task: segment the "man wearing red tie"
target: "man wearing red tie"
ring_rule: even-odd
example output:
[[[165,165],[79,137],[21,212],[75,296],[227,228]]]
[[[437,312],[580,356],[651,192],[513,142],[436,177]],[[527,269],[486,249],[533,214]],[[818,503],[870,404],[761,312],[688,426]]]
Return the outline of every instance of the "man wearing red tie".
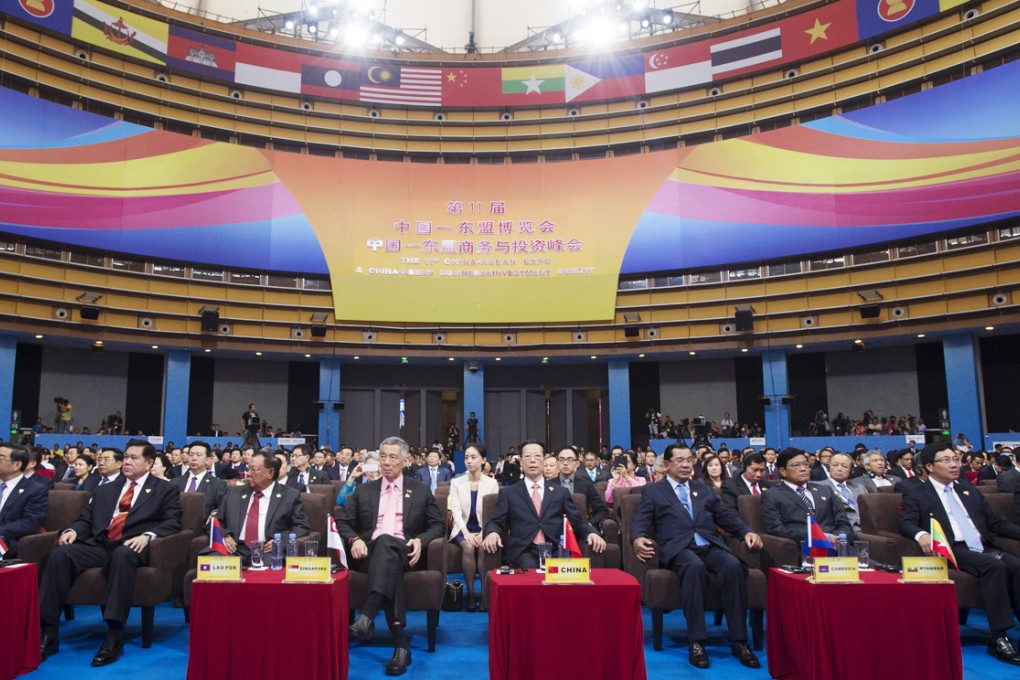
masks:
[[[151,444],[143,440],[131,440],[124,454],[121,475],[116,482],[99,487],[79,518],[58,538],[58,546],[50,556],[40,592],[41,653],[42,660],[59,651],[58,627],[60,614],[75,580],[86,569],[100,566],[110,588],[103,615],[108,627],[106,638],[92,661],[92,666],[103,666],[115,662],[123,652],[123,630],[133,594],[137,569],[149,563],[149,543],[155,538],[174,534],[181,529],[181,510],[179,504],[179,491],[175,486],[148,474],[157,455]]]
[[[774,481],[779,479],[779,474],[776,465],[778,454],[776,450],[770,447],[764,450],[762,454],[766,463],[766,467],[764,472],[763,479],[770,481]]]
[[[766,469],[766,462],[764,456],[758,453],[751,453],[744,458],[744,470],[739,476],[725,480],[722,485],[721,492],[721,501],[735,513],[738,509],[738,497],[745,495],[760,496],[762,491],[761,481]]]

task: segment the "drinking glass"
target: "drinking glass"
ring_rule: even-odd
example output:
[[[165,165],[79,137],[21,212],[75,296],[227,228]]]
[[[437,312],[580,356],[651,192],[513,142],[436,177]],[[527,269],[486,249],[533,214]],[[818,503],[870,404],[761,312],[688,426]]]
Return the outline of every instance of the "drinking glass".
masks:
[[[546,567],[546,560],[552,556],[553,543],[541,543],[538,547],[539,553],[540,571],[544,572]]]
[[[870,547],[868,541],[862,541],[854,541],[853,545],[857,556],[859,569],[863,570],[869,568],[870,560]]]
[[[265,569],[266,567],[263,560],[264,550],[264,541],[253,541],[250,547],[251,551],[251,569],[256,571]]]
[[[304,543],[305,549],[305,557],[314,557],[318,556],[318,541],[313,540],[309,540]]]
[[[813,559],[809,552],[806,555],[804,549],[807,541],[802,542],[801,559],[801,565],[803,568],[812,569],[813,567]],[[810,550],[808,547],[808,551]]]

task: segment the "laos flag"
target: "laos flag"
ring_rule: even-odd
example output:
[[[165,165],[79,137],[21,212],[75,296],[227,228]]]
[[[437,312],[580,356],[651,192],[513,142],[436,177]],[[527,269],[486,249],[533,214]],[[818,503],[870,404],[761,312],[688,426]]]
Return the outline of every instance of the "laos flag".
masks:
[[[213,517],[209,520],[211,521],[210,534],[210,549],[223,555],[228,555],[228,551],[225,545],[221,526],[217,518]]]
[[[831,556],[836,554],[833,544],[829,538],[815,520],[812,515],[807,515],[807,536],[802,549],[803,554],[813,557],[822,557]]]

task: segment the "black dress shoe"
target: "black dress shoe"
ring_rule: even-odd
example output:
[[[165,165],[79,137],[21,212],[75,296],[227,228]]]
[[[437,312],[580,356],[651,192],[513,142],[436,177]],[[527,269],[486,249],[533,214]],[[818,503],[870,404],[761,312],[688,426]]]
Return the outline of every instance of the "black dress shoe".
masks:
[[[363,614],[359,614],[349,628],[350,635],[359,640],[368,641],[374,637],[374,621]]]
[[[49,657],[59,652],[59,640],[55,633],[42,633],[40,637],[40,647],[41,661],[45,661]]]
[[[473,612],[477,611],[476,608],[476,599],[472,596],[468,596],[464,610],[467,612]]]
[[[709,667],[709,658],[703,644],[699,642],[691,642],[689,646],[689,663],[697,668],[706,669]]]
[[[108,633],[107,636],[99,650],[92,660],[91,665],[95,667],[105,666],[113,663],[118,660],[123,653],[123,638],[112,633]]]
[[[408,648],[396,647],[394,651],[393,655],[385,667],[385,671],[386,675],[391,676],[401,675],[405,673],[407,666],[412,664],[411,653]]]
[[[988,645],[988,653],[1000,661],[1014,665],[1020,665],[1020,656],[1008,638],[1004,635],[989,640]]]
[[[733,656],[739,659],[740,663],[745,666],[751,668],[760,668],[760,661],[749,647],[745,641],[735,642],[731,644],[731,651]]]

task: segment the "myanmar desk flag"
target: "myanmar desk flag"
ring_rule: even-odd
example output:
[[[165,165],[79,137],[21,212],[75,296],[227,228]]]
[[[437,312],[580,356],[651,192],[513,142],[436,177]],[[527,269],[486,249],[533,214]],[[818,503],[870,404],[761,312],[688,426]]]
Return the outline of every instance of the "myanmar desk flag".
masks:
[[[930,533],[932,538],[932,550],[934,554],[944,556],[952,564],[955,569],[959,570],[955,556],[940,524],[936,519],[931,518],[931,529]]]
[[[209,549],[223,555],[228,555],[228,551],[225,545],[221,525],[216,517],[210,517],[210,542]]]
[[[576,558],[580,558],[582,554],[574,532],[568,520],[566,515],[563,517],[564,525],[562,543],[562,547],[566,550],[570,552],[571,557]]]
[[[807,535],[802,548],[803,554],[812,557],[824,557],[834,555],[836,552],[832,543],[829,538],[815,520],[813,515],[807,515]]]

